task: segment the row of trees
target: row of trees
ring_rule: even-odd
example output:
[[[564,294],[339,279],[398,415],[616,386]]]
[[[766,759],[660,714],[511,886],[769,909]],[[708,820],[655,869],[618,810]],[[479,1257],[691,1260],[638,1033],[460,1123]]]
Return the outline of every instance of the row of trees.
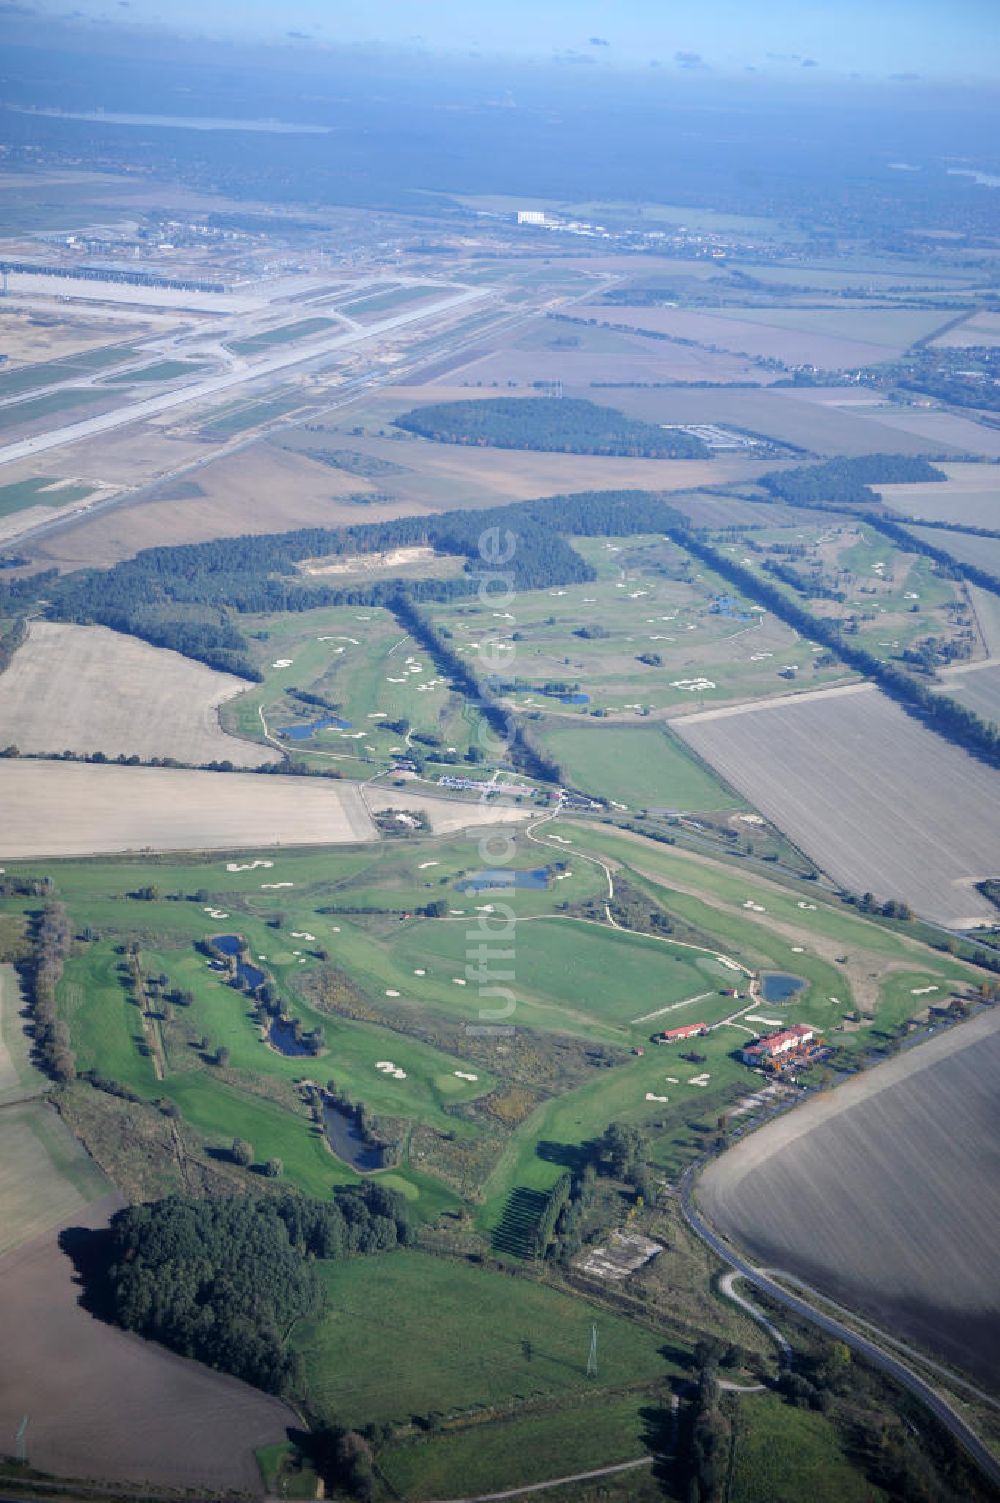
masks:
[[[636,457],[707,458],[710,452],[700,438],[679,428],[668,429],[626,416],[619,410],[582,399],[539,397],[475,399],[422,406],[394,419],[397,427],[440,442],[518,449]]]
[[[72,944],[72,930],[65,905],[53,900],[45,905],[35,924],[33,952],[29,965],[35,1052],[39,1064],[57,1081],[63,1082],[74,1078],[76,1073],[75,1059],[70,1044],[69,1026],[57,1015],[56,991],[63,974],[64,963]]]

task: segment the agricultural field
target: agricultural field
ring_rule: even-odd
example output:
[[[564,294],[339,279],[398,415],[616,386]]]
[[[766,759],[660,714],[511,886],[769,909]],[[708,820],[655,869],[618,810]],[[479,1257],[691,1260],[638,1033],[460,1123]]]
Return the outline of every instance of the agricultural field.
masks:
[[[29,508],[52,508],[61,507],[82,499],[91,494],[93,487],[87,484],[77,485],[71,482],[47,476],[43,476],[0,485],[0,519]]]
[[[265,733],[271,742],[306,756],[318,766],[383,766],[395,756],[426,755],[431,745],[461,761],[478,737],[479,719],[386,608],[343,606],[277,616],[243,618],[255,662],[265,677],[224,708],[223,724],[235,735],[260,741]],[[321,703],[310,704],[296,697],[296,690],[319,696]],[[463,772],[442,762],[438,772]]]
[[[149,850],[170,851],[336,844],[376,839],[375,828],[356,783],[183,770],[5,759],[0,764],[0,796],[8,813],[0,839],[0,855],[11,859]],[[422,809],[432,825],[452,829],[520,820],[526,816],[519,808],[461,804],[425,792],[415,795],[385,793],[386,803]]]
[[[931,558],[905,551],[862,523],[831,520],[821,523],[760,530],[738,544],[720,543],[723,548],[754,569],[775,566],[798,581],[795,587],[783,576],[780,583],[803,600],[812,616],[836,623],[873,656],[891,660],[933,640],[934,661],[975,656],[983,649],[963,583],[944,578]]]
[[[952,671],[942,675],[938,686],[941,692],[972,710],[983,718],[1000,726],[1000,663],[992,662],[978,665],[968,671]]]
[[[254,1457],[256,1448],[282,1439],[299,1417],[278,1400],[231,1378],[175,1356],[91,1316],[81,1303],[75,1265],[52,1232],[0,1260],[0,1314],[8,1350],[31,1354],[32,1360],[0,1375],[0,1430],[12,1437],[27,1412],[30,1416],[30,1458],[34,1466],[60,1475],[108,1482],[225,1493],[233,1486],[255,1495],[261,1486]],[[108,1214],[121,1204],[119,1196],[106,1196],[85,1209],[83,1202],[64,1206],[62,1214],[70,1227],[85,1231],[104,1226]]]
[[[946,552],[959,563],[969,564],[995,576],[1000,580],[1000,538],[978,536],[960,531],[915,526],[909,529],[914,537]]]
[[[743,308],[715,311],[619,305],[581,304],[573,311],[582,318],[596,318],[599,322],[634,327],[763,360],[777,360],[790,366],[805,364],[822,369],[835,370],[892,361],[917,338],[945,321],[940,314],[857,307],[789,310]]]
[[[595,712],[630,719],[656,711],[675,713],[704,704],[761,697],[786,690],[793,665],[797,682],[810,689],[845,674],[842,665],[818,661],[817,651],[762,608],[731,593],[733,589],[673,543],[657,537],[571,539],[573,547],[598,571],[597,581],[519,594],[505,611],[477,601],[432,606],[429,613],[437,626],[451,633],[457,650],[476,660],[499,664],[496,671],[511,685],[506,698],[517,711],[554,713],[575,720]]]
[[[90,1202],[107,1193],[110,1185],[50,1105],[37,1100],[4,1106],[4,1154],[0,1177],[0,1278],[2,1282],[4,1255],[36,1238],[55,1225],[81,1211]]]
[[[67,749],[85,756],[99,751],[107,756],[170,757],[192,765],[226,759],[238,765],[256,766],[281,759],[275,748],[254,746],[225,733],[219,723],[219,706],[244,690],[246,681],[210,669],[193,660],[104,627],[35,621],[6,671],[0,677],[0,715],[7,744],[14,743],[22,753],[53,755]]]
[[[998,1273],[994,1227],[1000,1208],[994,1165],[997,1151],[994,1081],[1000,1058],[1000,1019],[990,1011],[936,1039],[904,1054],[759,1131],[710,1166],[699,1181],[698,1200],[711,1221],[766,1266],[790,1272],[876,1320],[884,1329],[924,1347],[994,1389],[1000,1379],[1000,1339],[995,1296]]]
[[[991,908],[975,891],[975,883],[995,874],[997,841],[1000,837],[1000,779],[996,772],[921,726],[875,688],[859,687],[733,710],[708,711],[673,722],[677,734],[839,883],[854,893],[871,889],[880,899],[899,898],[928,919],[954,928],[992,922]]]
[[[956,326],[948,330],[931,342],[934,347],[955,348],[996,347],[1000,342],[1000,317],[995,313],[980,311]]]
[[[878,413],[879,421],[885,431],[884,446],[895,452],[900,452],[896,438],[889,439],[889,434],[910,434],[922,440],[928,452],[937,452],[947,459],[949,449],[956,451],[956,455],[980,456],[989,460],[1000,460],[1000,429],[959,414],[942,411],[901,411],[897,409]]]
[[[975,526],[1000,530],[1000,473],[995,467],[982,464],[947,463],[940,465],[948,478],[945,483],[874,486],[885,505],[901,516],[930,521],[944,521],[959,526]]]
[[[581,1397],[587,1389],[586,1365],[592,1312],[586,1305],[553,1289],[410,1250],[379,1257],[322,1266],[330,1301],[330,1313],[295,1330],[292,1343],[304,1358],[310,1409],[317,1415],[351,1425],[390,1421],[400,1424],[426,1412],[428,1394],[434,1394],[434,1407],[445,1413],[499,1410],[516,1400]],[[656,1381],[667,1375],[660,1336],[626,1319],[602,1312],[601,1318],[602,1388]],[[387,1370],[394,1374],[391,1386],[384,1381]],[[348,1350],[353,1358],[347,1366],[342,1357]],[[629,1454],[642,1454],[637,1443]]]

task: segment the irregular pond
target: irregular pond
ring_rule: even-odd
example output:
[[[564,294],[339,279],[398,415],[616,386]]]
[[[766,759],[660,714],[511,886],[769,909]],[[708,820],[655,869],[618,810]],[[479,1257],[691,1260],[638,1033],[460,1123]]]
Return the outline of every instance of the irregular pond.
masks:
[[[271,1021],[268,1032],[269,1042],[283,1055],[291,1057],[300,1057],[313,1053],[307,1046],[304,1038],[297,1034],[293,1021],[278,1018]]]
[[[370,1172],[383,1167],[383,1154],[380,1146],[370,1144],[362,1135],[352,1114],[330,1100],[324,1099],[324,1124],[327,1140],[334,1153],[358,1172]]]
[[[266,973],[246,960],[244,956],[247,947],[245,942],[239,935],[218,935],[212,937],[211,943],[218,951],[236,959],[234,984],[253,992],[267,980]]]
[[[778,1003],[788,1001],[807,985],[805,979],[791,974],[778,972],[763,972],[761,976],[762,999],[767,1002]]]
[[[335,715],[325,715],[311,722],[276,728],[281,737],[295,741],[302,741],[310,738],[318,731],[332,727],[340,729],[353,729],[352,722],[343,719]]]
[[[548,888],[549,871],[547,867],[528,870],[493,869],[482,871],[457,883],[456,890],[460,892],[479,892],[492,889],[515,888],[538,890],[544,890]]]
[[[562,694],[558,696],[561,703],[568,704],[585,704],[590,702],[590,696],[586,693],[581,692],[579,693]]]

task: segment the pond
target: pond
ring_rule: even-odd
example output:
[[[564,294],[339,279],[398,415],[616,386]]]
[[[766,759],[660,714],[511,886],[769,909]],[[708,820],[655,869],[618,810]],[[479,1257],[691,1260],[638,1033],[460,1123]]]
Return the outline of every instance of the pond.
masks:
[[[527,870],[493,869],[480,872],[457,883],[456,890],[460,892],[479,892],[492,889],[516,888],[535,890],[546,890],[549,884],[549,869],[544,867]]]
[[[761,976],[762,998],[765,1002],[781,1003],[790,1000],[808,984],[803,978],[786,973],[776,972],[763,972]]]
[[[358,1172],[370,1172],[383,1167],[383,1154],[380,1146],[368,1143],[361,1133],[352,1114],[325,1097],[324,1102],[324,1123],[327,1140],[334,1153]]]
[[[561,703],[568,704],[575,704],[579,705],[589,703],[591,698],[588,693],[579,692],[575,693],[560,694],[558,697]]]
[[[244,957],[247,947],[244,939],[237,935],[218,935],[212,937],[211,944],[218,950],[227,956],[234,957],[236,962],[234,984],[253,992],[262,985],[267,978],[265,972],[248,962]]]
[[[307,1046],[304,1039],[297,1034],[294,1023],[287,1019],[278,1018],[271,1021],[268,1032],[270,1042],[283,1056],[300,1057],[313,1053]]]
[[[353,729],[352,722],[343,719],[335,715],[325,715],[311,722],[277,728],[277,733],[284,738],[296,741],[302,741],[310,738],[318,731],[332,727],[340,729]]]

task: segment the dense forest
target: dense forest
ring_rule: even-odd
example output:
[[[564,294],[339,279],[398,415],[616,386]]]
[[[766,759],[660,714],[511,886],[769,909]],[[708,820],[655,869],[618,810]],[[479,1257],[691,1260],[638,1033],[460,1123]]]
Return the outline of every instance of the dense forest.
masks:
[[[109,626],[255,681],[261,676],[249,659],[249,642],[226,612],[271,613],[342,604],[389,605],[399,591],[397,579],[337,586],[308,583],[295,567],[302,559],[370,553],[421,544],[466,560],[464,573],[455,578],[410,581],[406,590],[411,601],[455,599],[476,593],[486,572],[501,577],[504,587],[526,590],[593,580],[594,571],[566,540],[570,536],[618,536],[654,531],[683,518],[655,494],[642,491],[583,492],[474,511],[460,511],[331,529],[314,528],[146,550],[108,570],[84,570],[60,577],[54,570],[20,580],[0,582],[0,614],[15,615],[44,599],[51,619]]]
[[[402,1198],[371,1181],[360,1185],[335,1189],[332,1204],[294,1196],[198,1200],[176,1197],[122,1209],[111,1219],[103,1281],[110,1311],[120,1325],[266,1390],[285,1394],[296,1384],[295,1362],[284,1346],[288,1328],[296,1319],[319,1314],[324,1299],[313,1261],[382,1251],[410,1241],[410,1231]]]
[[[580,399],[539,397],[535,398],[493,398],[442,403],[418,408],[395,418],[396,427],[439,442],[503,448],[645,458],[709,458],[710,451],[700,439],[679,429],[667,429],[628,417],[617,410]]]
[[[945,474],[923,457],[885,454],[874,454],[854,457],[840,457],[820,463],[767,474],[756,482],[777,500],[809,508],[878,503],[880,499],[870,487],[875,485],[946,480]]]

